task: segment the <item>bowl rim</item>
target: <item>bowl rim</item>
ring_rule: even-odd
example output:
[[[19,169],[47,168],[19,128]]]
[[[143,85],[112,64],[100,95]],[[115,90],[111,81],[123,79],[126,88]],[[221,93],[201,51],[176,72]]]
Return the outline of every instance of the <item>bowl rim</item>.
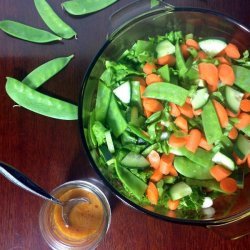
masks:
[[[117,191],[109,182],[102,173],[95,163],[93,158],[90,153],[86,139],[84,135],[84,123],[82,118],[83,108],[83,99],[88,79],[92,70],[96,63],[99,58],[108,46],[116,36],[118,34],[134,21],[138,18],[139,20],[147,15],[151,15],[159,13],[166,11],[165,9],[159,8],[160,9],[155,9],[145,13],[130,20],[113,32],[107,39],[94,57],[91,61],[84,75],[79,96],[78,105],[78,126],[83,147],[91,166],[97,174],[98,176],[117,198],[127,205],[147,215],[149,215],[155,218],[169,222],[173,222],[179,224],[187,224],[197,226],[206,226],[221,225],[229,223],[243,219],[250,214],[250,208],[237,214],[235,214],[229,217],[219,219],[197,220],[188,219],[174,218],[166,216],[153,212],[142,207],[138,205]],[[212,15],[217,16],[235,25],[249,33],[250,33],[250,28],[245,26],[235,19],[224,14],[216,11],[205,8],[187,7],[174,7],[173,12],[192,12],[208,14]],[[111,35],[115,33],[115,36]]]

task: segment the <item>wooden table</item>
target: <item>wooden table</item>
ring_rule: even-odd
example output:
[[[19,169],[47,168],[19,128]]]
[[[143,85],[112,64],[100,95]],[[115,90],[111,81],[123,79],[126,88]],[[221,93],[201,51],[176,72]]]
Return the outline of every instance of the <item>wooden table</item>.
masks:
[[[13,107],[13,102],[7,95],[5,91],[5,76],[11,76],[21,80],[29,72],[41,64],[56,57],[74,54],[75,58],[68,67],[44,85],[44,90],[77,103],[83,76],[89,64],[105,40],[109,25],[109,17],[114,11],[131,1],[121,0],[109,8],[89,16],[78,18],[71,17],[61,10],[60,1],[49,1],[57,12],[78,31],[78,38],[51,45],[38,45],[12,38],[0,31],[0,159],[14,166],[23,172],[46,189],[51,190],[66,181],[88,177],[97,177],[91,168],[82,146],[77,121],[63,121],[47,118],[18,107]],[[97,249],[212,249],[249,249],[250,236],[234,241],[225,240],[211,231],[204,228],[170,223],[158,220],[143,214],[125,205],[115,197],[112,197],[112,222],[109,232]],[[49,248],[41,237],[38,222],[38,214],[43,201],[36,197],[21,190],[0,176],[0,198],[1,202],[0,237],[0,249],[5,250],[10,249],[41,250]],[[199,0],[177,0],[168,2],[177,6],[186,6],[210,8],[221,12],[239,20],[242,24],[249,25],[250,19],[250,4],[248,0]],[[32,0],[1,0],[0,7],[0,19],[13,19],[42,28],[46,28],[36,11]]]

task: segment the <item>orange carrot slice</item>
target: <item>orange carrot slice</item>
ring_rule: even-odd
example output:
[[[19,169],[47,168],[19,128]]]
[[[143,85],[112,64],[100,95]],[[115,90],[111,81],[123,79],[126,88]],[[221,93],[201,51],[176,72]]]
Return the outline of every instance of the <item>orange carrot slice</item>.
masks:
[[[170,172],[168,173],[172,176],[178,176],[178,173],[173,165],[171,165],[170,168]]]
[[[247,127],[249,124],[250,126],[250,115],[246,113],[240,113],[238,116],[239,121],[236,124],[235,122],[235,126],[237,129],[241,129]]]
[[[143,94],[146,88],[144,85],[140,84],[140,91],[141,99],[143,96]]]
[[[194,117],[193,110],[191,105],[187,103],[186,103],[182,106],[178,106],[178,108],[183,115],[189,118],[193,118]]]
[[[235,75],[233,69],[230,65],[226,64],[220,64],[218,67],[219,78],[221,81],[223,83],[227,85],[231,85],[230,86],[234,84],[235,80]]]
[[[200,143],[202,135],[201,132],[197,129],[192,129],[189,134],[189,136],[187,140],[186,147],[188,150],[194,153],[195,153]]]
[[[160,171],[159,167],[158,169],[155,169],[151,177],[150,178],[151,181],[156,182],[160,181],[162,179],[163,175],[164,174]]]
[[[174,55],[170,54],[168,55],[166,55],[157,59],[157,63],[160,65],[166,65],[166,64],[170,66],[174,66],[176,62],[176,59]]]
[[[197,56],[196,61],[198,59],[203,60],[201,59],[206,59],[207,58],[207,54],[203,51],[199,51]]]
[[[196,109],[198,110],[193,110],[193,114],[196,116],[197,116],[201,115],[202,111],[202,109]]]
[[[150,166],[154,168],[154,169],[158,169],[160,165],[160,156],[158,152],[154,150],[153,150],[148,154],[147,158],[150,164]]]
[[[153,83],[159,82],[163,82],[162,78],[158,75],[153,73],[146,76],[146,84],[149,85]]]
[[[170,146],[177,148],[185,146],[187,142],[187,137],[183,136],[185,137],[178,137],[173,134],[172,133],[169,139],[169,142],[168,142]]]
[[[214,58],[218,60],[220,64],[224,64],[231,65],[231,64],[225,57],[221,56],[218,56]]]
[[[183,57],[186,59],[188,58],[190,53],[189,54],[188,47],[186,44],[181,44],[181,46],[180,46]]]
[[[210,151],[212,149],[212,145],[208,144],[208,143],[205,137],[202,135],[199,145],[200,147],[208,151]]]
[[[203,62],[198,65],[200,78],[206,81],[208,84],[217,88],[219,80],[219,76],[217,67],[213,64],[211,63],[207,63]]]
[[[210,174],[219,182],[224,179],[230,175],[231,175],[232,172],[229,170],[220,165],[214,165],[210,170]]]
[[[238,59],[240,58],[240,54],[239,50],[236,45],[235,45],[231,43],[229,43],[225,49],[225,52],[227,56],[233,59]]]
[[[158,190],[153,182],[149,182],[146,192],[146,195],[149,200],[151,204],[156,205],[157,205],[159,197],[159,195]]]
[[[241,100],[240,107],[241,110],[245,112],[250,112],[250,100],[246,99],[242,99],[244,100]]]
[[[187,120],[183,117],[182,116],[178,116],[175,120],[174,122],[176,125],[177,126],[182,129],[186,132],[188,131],[188,124]]]
[[[197,50],[201,49],[200,48],[198,42],[193,39],[190,38],[186,40],[186,45],[189,47],[191,47]]]
[[[214,100],[211,102],[213,102],[217,115],[218,116],[221,127],[224,128],[227,126],[229,121],[228,118],[226,110],[218,101]]]
[[[163,105],[158,100],[150,98],[144,98],[143,97],[142,102],[144,109],[153,113],[159,111],[163,110]]]
[[[177,209],[180,203],[180,201],[178,200],[168,200],[167,205],[169,209],[173,211]]]
[[[144,114],[146,118],[149,118],[153,113],[145,109],[144,110]]]
[[[237,117],[239,114],[240,113],[236,114],[234,113],[228,109],[226,109],[226,111],[229,117]]]
[[[155,64],[151,63],[149,63],[147,62],[143,67],[143,72],[148,75],[153,73],[156,69],[156,68]]]
[[[170,170],[170,168],[172,164],[174,157],[174,155],[172,154],[167,154],[169,155],[163,154],[161,157],[160,163],[160,167],[159,168],[161,173],[165,175],[169,174]]]
[[[247,160],[247,164],[250,169],[250,155],[248,155]]]
[[[220,181],[220,188],[224,191],[228,193],[234,193],[237,189],[237,183],[235,179],[228,177]]]
[[[169,103],[170,107],[170,114],[175,117],[178,117],[181,113],[176,104],[172,103]]]
[[[231,140],[235,140],[237,138],[238,134],[238,132],[236,128],[234,126],[229,132],[228,136]]]
[[[237,154],[233,152],[233,156],[235,161],[237,165],[241,165],[245,163],[247,159],[247,157],[243,158],[244,159],[239,158]]]

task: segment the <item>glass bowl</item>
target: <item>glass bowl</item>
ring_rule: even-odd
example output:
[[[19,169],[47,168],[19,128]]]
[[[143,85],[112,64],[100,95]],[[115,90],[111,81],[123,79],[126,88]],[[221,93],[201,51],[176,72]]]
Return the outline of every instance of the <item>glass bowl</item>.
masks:
[[[87,197],[92,202],[91,207],[87,207],[83,204],[75,205],[79,207],[74,207],[70,210],[74,211],[76,216],[72,220],[73,224],[67,227],[62,219],[61,207],[49,201],[44,202],[39,214],[39,222],[40,230],[44,239],[51,248],[57,250],[82,249],[94,249],[103,238],[108,231],[111,219],[111,212],[108,200],[102,191],[95,185],[89,181],[77,180],[65,183],[54,189],[51,193],[53,196],[62,200],[67,199],[83,197]],[[81,211],[84,211],[85,216],[82,215]],[[95,210],[95,214],[89,210]],[[81,223],[84,219],[86,222]],[[69,219],[72,218],[69,214]]]
[[[232,19],[219,13],[204,9],[190,8],[175,8],[171,13],[165,8],[160,8],[147,11],[128,21],[123,23],[109,38],[97,54],[90,66],[85,76],[82,87],[79,103],[79,118],[81,138],[91,164],[104,182],[122,201],[139,210],[154,217],[169,221],[188,224],[208,226],[209,227],[223,225],[228,225],[232,223],[248,217],[250,213],[250,197],[248,193],[250,186],[250,180],[249,175],[245,181],[245,189],[238,192],[237,195],[223,196],[215,201],[214,210],[197,217],[191,210],[184,213],[176,213],[174,217],[162,210],[152,211],[151,207],[146,208],[141,206],[136,201],[129,198],[124,194],[119,191],[119,184],[113,183],[109,175],[103,171],[102,164],[94,149],[92,149],[87,139],[87,130],[90,114],[94,106],[95,101],[95,97],[100,76],[104,69],[104,64],[105,60],[115,60],[127,49],[131,47],[138,39],[147,39],[154,36],[164,34],[173,30],[180,30],[185,34],[193,33],[195,37],[222,37],[227,41],[235,44],[242,52],[250,47],[250,33],[249,29]],[[243,235],[245,232],[239,233]]]

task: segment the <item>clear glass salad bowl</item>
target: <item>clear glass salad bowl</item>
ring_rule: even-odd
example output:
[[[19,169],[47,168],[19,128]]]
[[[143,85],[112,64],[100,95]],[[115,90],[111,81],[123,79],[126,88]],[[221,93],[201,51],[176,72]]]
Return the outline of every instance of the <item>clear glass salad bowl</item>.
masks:
[[[119,192],[117,184],[110,182],[110,176],[108,176],[102,171],[101,164],[98,157],[94,157],[95,152],[90,150],[90,146],[86,137],[87,129],[89,121],[89,116],[95,104],[95,97],[100,76],[104,70],[104,66],[105,60],[116,60],[125,50],[129,48],[139,39],[143,40],[175,30],[179,30],[186,34],[193,33],[195,37],[221,37],[235,44],[242,51],[250,48],[250,30],[239,23],[237,21],[218,13],[204,9],[188,8],[175,8],[171,11],[166,7],[147,10],[126,22],[122,20],[121,24],[109,37],[94,59],[87,72],[84,79],[80,96],[79,120],[80,124],[80,130],[83,144],[91,164],[104,182],[122,201],[139,210],[145,213],[160,219],[168,221],[209,227],[232,239],[245,235],[250,230],[247,224],[250,222],[250,197],[249,193],[250,187],[250,176],[246,177],[244,189],[239,191],[236,195],[221,196],[214,204],[215,214],[208,216],[204,214],[201,216],[194,216],[193,211],[187,211],[185,214],[177,212],[174,218],[166,214],[166,211],[158,210],[153,211],[149,208],[142,207],[136,201],[132,200]]]

